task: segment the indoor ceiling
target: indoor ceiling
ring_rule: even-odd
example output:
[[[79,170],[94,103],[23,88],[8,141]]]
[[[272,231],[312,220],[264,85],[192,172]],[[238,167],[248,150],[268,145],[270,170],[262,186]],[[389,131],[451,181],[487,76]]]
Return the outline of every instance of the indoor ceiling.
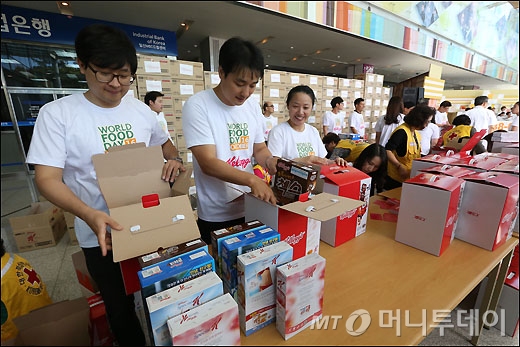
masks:
[[[398,83],[429,71],[431,63],[442,66],[442,77],[445,81],[445,89],[467,89],[476,86],[481,89],[510,89],[519,87],[487,76],[449,65],[392,47],[379,44],[333,29],[262,9],[255,11],[248,5],[237,2],[203,1],[71,1],[71,11],[75,16],[164,30],[178,32],[178,59],[193,61],[200,61],[200,44],[209,36],[221,39],[239,36],[257,43],[268,37],[273,37],[264,44],[259,43],[270,69],[334,76],[347,77],[347,67],[358,64],[369,64],[374,66],[374,73],[384,75],[384,82],[388,85]],[[56,13],[60,13],[56,1],[2,1],[2,5],[6,5]],[[179,30],[182,21],[191,21],[187,31]],[[510,3],[518,9],[518,1]]]

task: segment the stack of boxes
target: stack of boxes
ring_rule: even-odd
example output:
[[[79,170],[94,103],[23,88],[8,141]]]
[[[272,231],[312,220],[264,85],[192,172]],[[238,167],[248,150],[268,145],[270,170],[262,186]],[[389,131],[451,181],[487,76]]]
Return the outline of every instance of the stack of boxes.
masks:
[[[365,122],[365,133],[366,139],[373,143],[375,140],[375,130],[374,128],[378,118],[386,113],[386,108],[390,94],[389,89],[384,91],[383,84],[384,76],[370,73],[357,75],[356,78],[364,81],[364,96],[362,96],[365,100],[364,118]]]
[[[285,71],[281,71],[265,69],[262,90],[262,98],[263,102],[268,101],[273,102],[274,110],[273,116],[278,117],[278,125],[288,119],[288,115],[286,111],[285,101],[288,92],[294,86],[290,84],[291,79],[289,73]]]

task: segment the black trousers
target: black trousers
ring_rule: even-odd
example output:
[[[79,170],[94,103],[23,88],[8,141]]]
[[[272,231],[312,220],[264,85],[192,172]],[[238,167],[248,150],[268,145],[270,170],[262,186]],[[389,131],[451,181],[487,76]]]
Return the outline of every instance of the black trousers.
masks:
[[[119,263],[114,263],[111,250],[103,257],[99,246],[94,248],[82,248],[89,273],[97,284],[104,302],[107,316],[110,326],[115,338],[120,346],[145,346],[146,342],[140,323],[135,311],[134,295],[127,295],[125,291],[124,284]]]
[[[390,190],[395,188],[402,187],[402,182],[397,181],[387,175],[385,179],[384,189],[386,190]]]
[[[245,217],[223,222],[211,222],[203,220],[198,217],[197,223],[199,230],[202,239],[206,244],[211,245],[211,232],[220,229],[233,226],[240,224],[245,223]]]

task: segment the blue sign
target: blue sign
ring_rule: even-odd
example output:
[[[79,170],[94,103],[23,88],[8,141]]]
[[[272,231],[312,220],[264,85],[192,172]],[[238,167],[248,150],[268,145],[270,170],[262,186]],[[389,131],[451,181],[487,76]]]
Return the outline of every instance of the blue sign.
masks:
[[[178,56],[175,32],[161,30],[128,25],[97,20],[73,16],[69,16],[41,11],[37,11],[21,8],[1,5],[1,38],[37,42],[61,44],[74,46],[75,37],[82,28],[88,25],[96,23],[102,23],[115,26],[125,31],[134,44],[137,52],[149,54],[153,54],[165,56]]]

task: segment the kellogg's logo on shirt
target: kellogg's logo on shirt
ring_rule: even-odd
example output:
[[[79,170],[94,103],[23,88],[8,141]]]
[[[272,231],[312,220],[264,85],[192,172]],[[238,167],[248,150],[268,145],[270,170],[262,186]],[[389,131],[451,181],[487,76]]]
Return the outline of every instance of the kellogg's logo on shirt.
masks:
[[[249,136],[248,123],[228,123],[228,129],[230,145],[230,148],[232,151],[237,150],[241,150],[248,149],[249,141]]]

